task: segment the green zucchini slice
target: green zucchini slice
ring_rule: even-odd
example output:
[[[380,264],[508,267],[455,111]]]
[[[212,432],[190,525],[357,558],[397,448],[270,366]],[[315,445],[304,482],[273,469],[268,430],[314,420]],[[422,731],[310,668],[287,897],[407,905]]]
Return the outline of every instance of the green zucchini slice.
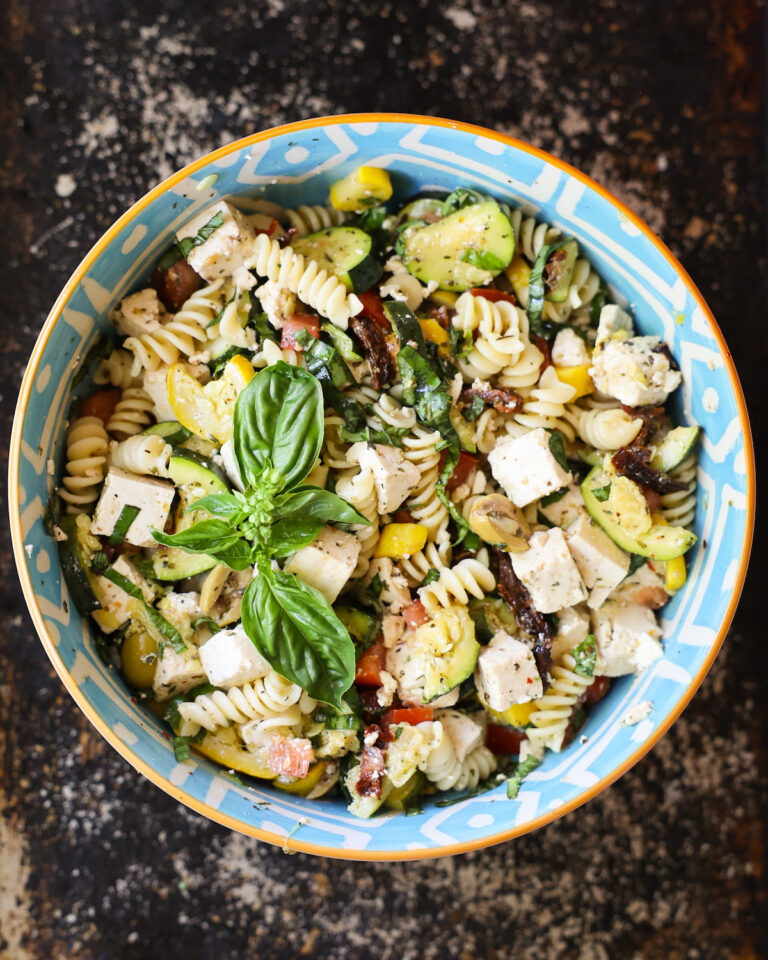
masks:
[[[209,459],[191,450],[182,448],[175,448],[168,464],[168,476],[177,487],[192,485],[202,488],[206,494],[211,493],[229,493],[229,486],[222,471]]]
[[[542,246],[537,255],[529,280],[529,297],[527,311],[529,319],[533,324],[541,319],[544,301],[561,302],[565,300],[572,280],[575,263],[578,253],[578,244],[574,238],[568,237],[562,240]]]
[[[75,514],[58,518],[57,525],[68,539],[58,541],[58,546],[62,571],[73,603],[81,616],[85,616],[98,609],[101,605],[92,587],[88,560],[89,552],[82,541]]]
[[[698,439],[700,431],[699,426],[685,427],[681,426],[673,429],[668,433],[657,447],[649,465],[660,472],[668,473],[680,464],[687,458],[692,451]]]
[[[291,248],[302,255],[317,262],[320,266],[340,278],[350,291],[359,293],[367,290],[377,282],[381,275],[382,270],[373,253],[373,242],[371,236],[359,228],[347,226],[340,226],[325,229],[308,235],[293,242]]]
[[[165,421],[150,426],[141,432],[144,435],[158,435],[164,438],[167,442],[173,446],[179,446],[189,439],[191,432],[177,421]]]

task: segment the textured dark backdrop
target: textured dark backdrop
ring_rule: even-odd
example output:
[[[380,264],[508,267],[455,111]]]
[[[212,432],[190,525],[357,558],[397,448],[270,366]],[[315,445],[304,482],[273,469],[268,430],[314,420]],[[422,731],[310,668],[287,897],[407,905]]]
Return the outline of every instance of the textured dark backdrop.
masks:
[[[420,0],[412,3],[270,0],[248,4],[138,0],[4,0],[0,14],[2,213],[0,222],[3,454],[23,365],[56,294],[91,243],[131,202],[175,168],[218,145],[266,126],[319,114],[371,110],[406,110],[478,122],[529,140],[589,172],[648,220],[681,258],[708,299],[728,338],[756,415],[765,361],[762,351],[765,299],[761,4],[744,0]],[[726,647],[689,710],[654,752],[606,794],[556,824],[502,847],[449,860],[403,865],[348,864],[294,856],[230,833],[188,812],[142,779],[93,732],[61,687],[33,634],[4,538],[0,571],[0,730],[6,815],[0,821],[0,958],[173,958],[298,957],[492,960],[766,958],[762,812],[766,787],[763,609],[755,574]]]

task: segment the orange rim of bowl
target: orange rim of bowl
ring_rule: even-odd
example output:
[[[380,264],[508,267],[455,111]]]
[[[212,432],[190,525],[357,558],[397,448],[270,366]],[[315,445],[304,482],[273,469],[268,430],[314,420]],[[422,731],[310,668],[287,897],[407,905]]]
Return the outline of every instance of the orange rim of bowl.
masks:
[[[105,232],[80,263],[58,297],[38,337],[23,378],[12,431],[9,461],[9,507],[13,549],[25,599],[43,646],[64,685],[94,727],[132,766],[173,798],[210,819],[236,831],[289,850],[342,859],[377,861],[423,859],[453,855],[483,848],[518,837],[554,821],[594,798],[633,767],[663,736],[682,713],[712,665],[724,641],[738,605],[748,565],[754,526],[755,500],[755,465],[749,418],[741,385],[723,336],[707,304],[680,262],[642,219],[592,178],[561,160],[525,142],[476,125],[425,116],[395,113],[365,113],[322,117],[274,127],[219,148],[181,169],[143,196]],[[747,473],[746,522],[739,567],[728,607],[708,656],[673,709],[654,732],[622,764],[572,800],[528,822],[501,831],[491,836],[431,849],[379,851],[345,850],[301,841],[299,835],[287,837],[246,824],[194,798],[155,771],[123,743],[95,711],[59,657],[37,601],[23,547],[19,498],[19,473],[24,416],[41,357],[58,318],[87,271],[120,231],[161,194],[202,168],[230,154],[264,140],[321,126],[364,122],[405,123],[453,129],[497,141],[545,161],[592,189],[637,227],[680,275],[706,318],[721,351],[737,403],[743,435]]]

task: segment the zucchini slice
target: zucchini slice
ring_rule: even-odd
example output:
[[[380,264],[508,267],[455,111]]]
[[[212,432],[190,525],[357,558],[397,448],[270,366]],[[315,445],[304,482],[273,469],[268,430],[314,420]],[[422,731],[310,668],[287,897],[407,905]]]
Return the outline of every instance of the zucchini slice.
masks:
[[[460,291],[487,284],[512,261],[515,245],[512,224],[496,202],[488,201],[465,207],[434,223],[423,226],[406,227],[400,237],[403,260],[409,272],[425,283],[436,282],[441,290]],[[489,264],[488,269],[474,264],[484,262]]]
[[[360,647],[361,651],[366,649],[373,644],[380,630],[380,618],[375,617],[363,610],[343,604],[334,606],[334,613],[346,628],[356,646]]]
[[[409,221],[420,220],[428,224],[436,222],[443,218],[443,200],[431,197],[419,197],[406,204],[398,213],[396,219],[397,224],[401,225]]]
[[[696,535],[687,529],[663,524],[653,524],[649,530],[636,538],[632,536],[609,515],[595,494],[595,490],[604,489],[606,476],[601,467],[594,467],[581,484],[582,496],[587,510],[592,518],[619,547],[630,553],[657,560],[671,560],[683,555],[697,540]]]
[[[209,570],[216,565],[217,561],[208,555],[188,553],[177,547],[159,546],[153,549],[149,563],[151,568],[150,575],[153,579],[164,581],[176,581],[189,578]]]
[[[300,254],[315,261],[321,266],[338,277],[350,291],[358,293],[366,291],[378,281],[383,270],[373,254],[373,242],[371,236],[359,228],[348,226],[340,226],[325,229],[296,240],[291,244],[291,248]]]
[[[541,319],[544,299],[554,302],[564,302],[572,280],[575,263],[578,253],[578,244],[574,238],[568,237],[562,240],[542,246],[531,271],[529,283],[529,297],[527,310],[529,318],[533,323]]]
[[[229,493],[229,486],[222,471],[209,459],[191,450],[183,448],[175,448],[169,461],[168,470],[168,476],[177,487],[192,485],[202,488],[206,494],[211,493]]]
[[[62,571],[73,603],[81,616],[85,616],[98,609],[101,605],[92,587],[88,561],[89,552],[82,540],[76,515],[61,516],[56,524],[66,535],[67,539],[58,541],[58,546]]]
[[[699,426],[686,427],[680,426],[671,430],[656,448],[655,452],[650,462],[650,466],[657,471],[668,473],[680,464],[689,456],[698,439],[700,431]]]
[[[177,421],[165,421],[150,426],[142,431],[142,435],[158,435],[164,438],[166,442],[174,446],[179,446],[188,440],[192,433]]]

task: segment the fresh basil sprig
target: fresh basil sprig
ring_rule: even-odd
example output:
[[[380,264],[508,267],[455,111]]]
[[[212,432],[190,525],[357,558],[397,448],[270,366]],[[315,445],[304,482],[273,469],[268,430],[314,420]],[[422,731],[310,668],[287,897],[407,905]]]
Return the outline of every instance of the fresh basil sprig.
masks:
[[[317,379],[305,370],[280,362],[256,374],[238,397],[233,418],[233,452],[246,491],[204,496],[187,508],[211,515],[174,535],[152,530],[155,541],[190,552],[206,554],[238,571],[255,564],[255,576],[242,597],[242,627],[263,656],[278,673],[303,687],[314,699],[337,706],[354,679],[355,657],[353,641],[321,593],[290,574],[272,567],[273,558],[284,557],[313,541],[326,522],[341,524],[368,524],[367,519],[333,492],[302,484],[318,458],[323,438],[323,391]]]

